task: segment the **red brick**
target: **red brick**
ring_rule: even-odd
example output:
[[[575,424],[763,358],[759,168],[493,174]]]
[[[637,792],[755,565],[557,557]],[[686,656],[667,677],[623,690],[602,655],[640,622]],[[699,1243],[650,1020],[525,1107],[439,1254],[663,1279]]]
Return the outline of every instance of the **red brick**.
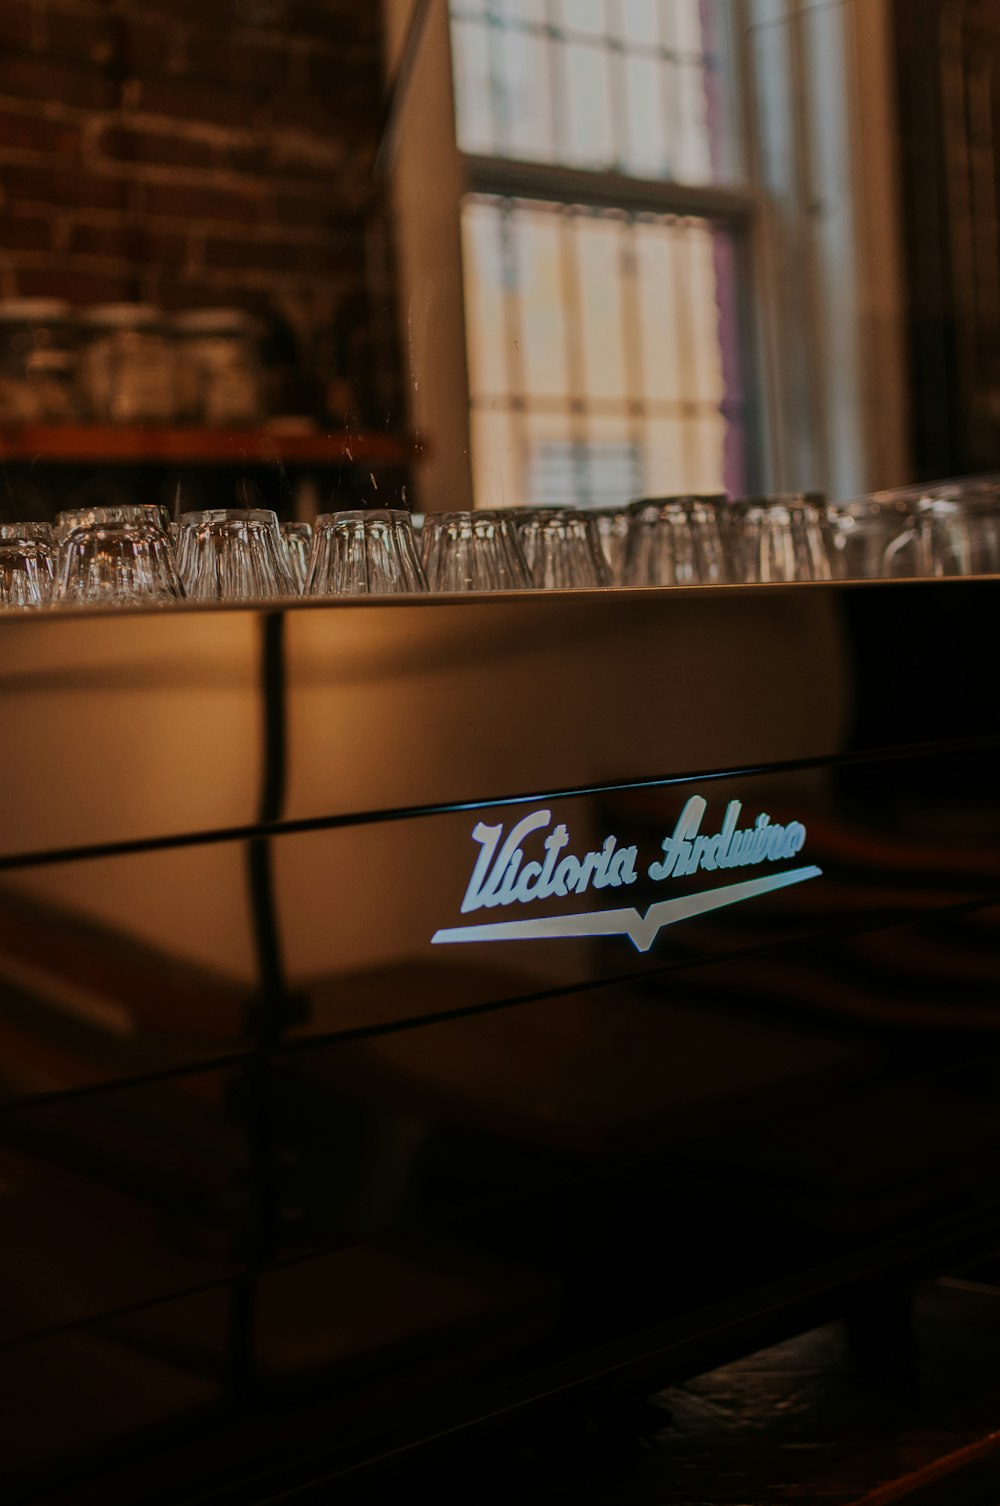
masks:
[[[62,298],[76,304],[90,304],[108,302],[137,300],[140,295],[139,275],[127,274],[96,273],[75,268],[68,268],[61,258],[50,268],[19,268],[16,273],[17,293],[21,296]]]
[[[357,261],[357,236],[346,233],[338,237],[331,237],[324,245],[293,240],[280,241],[234,240],[221,239],[207,241],[204,250],[205,263],[208,268],[225,268],[235,270],[269,270],[322,275],[347,261]]]
[[[224,84],[244,93],[271,93],[283,91],[290,86],[290,47],[287,39],[280,34],[261,35],[244,29],[236,30],[216,27],[191,28],[186,33],[183,52],[185,77],[200,83],[209,82]]]
[[[0,217],[0,251],[43,251],[51,249],[53,229],[50,221],[38,216],[25,216],[10,214]]]
[[[211,0],[126,0],[126,9],[130,15],[140,15],[147,18],[155,16],[170,24],[178,22],[204,23],[207,16],[221,13],[226,27],[237,19],[244,6],[238,7],[230,1],[228,5],[213,5]]]
[[[339,4],[332,0],[288,0],[285,10],[285,26],[292,35],[322,38],[336,45],[345,45],[369,40],[377,42],[379,37],[378,7],[372,3],[362,4],[354,0],[342,0]]]
[[[99,149],[106,156],[115,160],[145,164],[212,169],[219,165],[219,153],[212,143],[166,131],[154,131],[110,125],[104,129],[99,140]]]
[[[271,166],[271,159],[265,136],[244,142],[234,143],[225,148],[226,163],[235,171],[260,176],[267,174]]]
[[[31,151],[48,154],[69,154],[78,152],[80,144],[80,130],[76,124],[54,121],[32,114],[0,109],[0,152],[16,151]],[[2,69],[0,69],[0,84],[2,84]]]
[[[381,51],[373,40],[348,42],[332,46],[314,45],[305,50],[306,74],[310,91],[323,96],[336,89],[337,104],[348,103],[348,109],[362,108],[377,119],[382,101],[381,86]]]
[[[160,115],[187,122],[202,122],[246,128],[250,123],[250,109],[246,98],[231,90],[198,85],[170,78],[143,78],[140,82],[136,104],[144,114]]]
[[[338,228],[357,223],[359,216],[371,201],[372,187],[368,174],[353,174],[349,177],[341,175],[329,184],[325,192],[317,185],[308,190],[305,185],[288,184],[277,192],[275,218],[284,225],[321,229]]]
[[[375,139],[380,118],[378,100],[373,91],[363,91],[360,86],[346,95],[339,86],[313,91],[297,90],[270,101],[262,102],[262,113],[272,129],[295,128],[329,138]]]
[[[95,4],[83,9],[79,4],[70,9],[64,9],[49,1],[45,13],[45,33],[46,51],[49,55],[73,59],[86,59],[103,64],[111,62],[116,54],[117,29],[105,6]]]
[[[32,47],[34,36],[32,7],[29,0],[3,0],[0,10],[0,47],[28,50]]]
[[[353,171],[352,150],[347,143],[327,137],[319,137],[312,133],[275,133],[270,136],[267,166],[271,173],[285,183],[301,179],[307,190],[318,181],[328,188],[346,170]]]
[[[41,57],[14,56],[3,59],[0,94],[57,103],[85,110],[114,109],[119,104],[120,88],[118,82],[95,66],[61,64]]]
[[[233,81],[239,88],[270,93],[287,90],[291,83],[291,56],[289,47],[284,40],[269,41],[261,38],[248,40],[235,49],[233,57]]]
[[[168,273],[158,276],[155,297],[160,306],[171,311],[189,308],[218,307],[220,303],[264,315],[272,308],[272,298],[269,289],[234,287],[229,283],[218,280],[214,283],[200,276],[195,280],[188,280]]]
[[[185,29],[181,46],[182,67],[181,72],[183,79],[202,85],[207,83],[230,84],[234,75],[233,56],[234,45],[232,35],[218,27],[196,27]]]
[[[225,221],[250,225],[259,222],[265,202],[265,195],[259,190],[243,194],[227,189],[204,186],[154,182],[147,182],[141,187],[142,204],[147,213],[198,220]]]
[[[125,180],[46,166],[37,168],[9,164],[0,166],[0,183],[9,201],[53,204],[60,206],[83,206],[106,209],[126,207],[127,187]]]
[[[173,44],[174,34],[161,19],[142,15],[131,15],[121,20],[117,43],[117,58],[123,69],[139,75],[157,75],[174,68],[176,60],[176,49]]]
[[[187,241],[181,233],[171,233],[136,225],[115,226],[80,223],[70,228],[67,253],[130,261],[145,264],[164,262],[175,264],[182,262],[187,250]]]

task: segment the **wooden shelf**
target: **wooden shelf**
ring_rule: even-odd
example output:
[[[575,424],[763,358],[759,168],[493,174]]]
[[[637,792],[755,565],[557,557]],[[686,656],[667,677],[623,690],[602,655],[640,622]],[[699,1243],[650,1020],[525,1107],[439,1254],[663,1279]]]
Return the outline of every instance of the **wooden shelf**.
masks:
[[[402,464],[415,457],[419,447],[414,440],[382,433],[312,432],[274,431],[263,429],[217,429],[98,425],[32,425],[0,426],[0,461],[41,464],[102,463],[146,463],[242,465],[296,464],[328,466],[381,463]]]

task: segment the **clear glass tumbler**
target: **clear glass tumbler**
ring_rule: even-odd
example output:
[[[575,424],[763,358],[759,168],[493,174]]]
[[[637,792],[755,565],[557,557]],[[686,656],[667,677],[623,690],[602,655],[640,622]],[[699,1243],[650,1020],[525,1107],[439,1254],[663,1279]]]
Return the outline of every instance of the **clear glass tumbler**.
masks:
[[[886,563],[894,557],[890,550],[895,541],[908,532],[912,522],[910,506],[902,500],[896,500],[887,495],[881,499],[871,498],[829,506],[826,515],[831,570],[834,578],[841,580],[875,579],[894,572]],[[899,557],[900,572],[907,573],[913,566],[912,551]]]
[[[210,509],[184,514],[181,518],[178,565],[187,595],[192,600],[264,600],[297,595],[298,591],[289,567],[276,513],[268,509]]]
[[[81,507],[65,510],[57,514],[54,533],[59,543],[75,528],[90,526],[108,527],[122,525],[156,527],[170,534],[170,515],[165,507],[155,504],[113,504]]]
[[[670,586],[721,583],[729,579],[720,514],[728,502],[724,495],[644,499],[632,505],[626,565],[626,583],[633,586]]]
[[[515,524],[529,572],[536,586],[543,589],[571,589],[606,586],[611,583],[595,520],[592,514],[568,509],[515,509]]]
[[[408,593],[426,591],[426,582],[418,557],[409,513],[405,510],[373,509],[341,511],[322,515],[315,522],[312,552],[304,592],[307,596]]]
[[[1000,545],[995,508],[990,498],[970,495],[959,497],[928,494],[913,502],[908,527],[894,538],[885,550],[882,573],[893,576],[947,576],[995,573],[1000,565]]]
[[[313,533],[312,525],[305,522],[287,521],[281,523],[280,528],[287,564],[296,589],[299,594],[303,592],[310,559]]]
[[[609,585],[620,586],[626,584],[626,562],[629,536],[631,529],[631,514],[627,508],[608,508],[595,509],[592,514],[601,549],[607,568]]]
[[[36,547],[38,559],[47,581],[46,596],[51,596],[54,591],[56,560],[56,541],[52,525],[46,522],[18,522],[0,524],[0,544],[32,543]]]
[[[512,519],[501,511],[482,510],[429,514],[425,517],[421,537],[423,567],[430,591],[486,591],[528,588],[533,584]]]
[[[797,493],[747,499],[743,513],[742,541],[743,579],[749,582],[797,582],[831,580],[833,575],[825,525],[825,499],[818,494]]]
[[[56,596],[60,603],[81,606],[124,606],[163,603],[183,598],[185,593],[178,575],[168,535],[164,529],[146,524],[100,523],[72,528],[61,542],[57,569]]]
[[[42,546],[33,540],[14,538],[0,541],[0,609],[33,609],[48,605],[52,595],[51,556],[43,555]]]

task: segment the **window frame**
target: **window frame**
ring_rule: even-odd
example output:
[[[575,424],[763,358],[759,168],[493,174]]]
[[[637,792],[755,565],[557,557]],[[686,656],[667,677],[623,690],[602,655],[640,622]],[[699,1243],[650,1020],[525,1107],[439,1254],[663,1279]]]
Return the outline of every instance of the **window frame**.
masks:
[[[404,349],[411,363],[411,427],[426,443],[415,477],[418,504],[424,511],[471,505],[470,402],[460,225],[462,202],[469,194],[708,219],[730,230],[735,248],[738,333],[744,412],[747,490],[819,489],[839,497],[906,479],[902,312],[885,283],[899,266],[898,225],[893,209],[886,0],[840,0],[733,0],[728,50],[735,73],[735,126],[743,142],[742,182],[700,185],[460,151],[458,144],[448,0],[426,0],[421,51],[410,85],[392,180]],[[819,12],[835,12],[834,26],[844,36],[843,77],[838,79],[839,121],[831,118],[830,93],[811,88],[830,60],[808,44],[808,29]],[[384,0],[387,76],[393,78],[421,0]],[[815,150],[832,132],[842,137],[849,187],[824,222],[820,195],[831,188]],[[765,28],[779,28],[788,63],[780,80],[761,65],[754,44]],[[787,161],[769,165],[762,137],[782,108],[781,97],[793,99],[779,123],[788,144]],[[417,182],[429,185],[438,235],[436,255],[427,257],[427,211],[412,187]],[[887,395],[895,439],[865,405],[876,391]],[[884,308],[875,330],[866,314],[874,298]],[[830,272],[838,254],[850,264],[838,279]],[[789,259],[797,257],[802,276],[789,280]],[[440,315],[428,335],[432,303]],[[839,357],[843,369],[830,370],[831,356]]]

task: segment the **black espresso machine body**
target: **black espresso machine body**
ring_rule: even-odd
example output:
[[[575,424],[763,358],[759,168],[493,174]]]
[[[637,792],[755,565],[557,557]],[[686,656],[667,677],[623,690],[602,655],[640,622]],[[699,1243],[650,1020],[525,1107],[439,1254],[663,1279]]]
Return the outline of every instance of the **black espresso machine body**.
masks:
[[[660,1384],[842,1310],[876,1285],[934,1275],[1000,1243],[1000,844],[997,580],[562,593],[12,618],[1,621],[0,856],[0,1463],[5,1501],[198,1502],[363,1494],[376,1461],[405,1459],[426,1438],[588,1389]]]

